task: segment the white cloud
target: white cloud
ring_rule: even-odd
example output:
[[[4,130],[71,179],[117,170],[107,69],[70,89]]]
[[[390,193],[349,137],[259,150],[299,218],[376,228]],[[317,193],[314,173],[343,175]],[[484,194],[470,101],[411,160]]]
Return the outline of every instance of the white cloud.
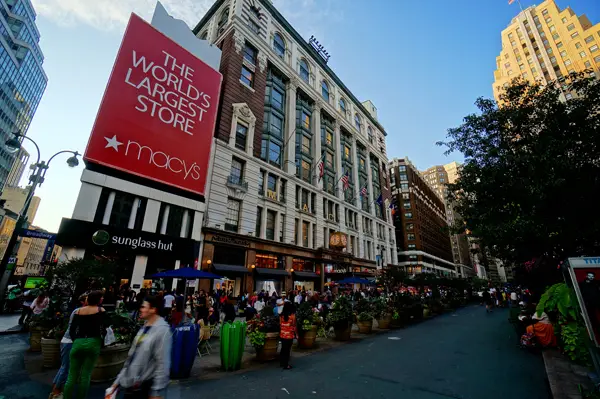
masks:
[[[131,12],[135,12],[146,20],[150,19],[157,0],[32,0],[37,13],[63,26],[89,25],[100,30],[123,30],[129,18]],[[163,5],[172,16],[184,20],[189,26],[193,27],[213,4],[215,0],[162,0]]]

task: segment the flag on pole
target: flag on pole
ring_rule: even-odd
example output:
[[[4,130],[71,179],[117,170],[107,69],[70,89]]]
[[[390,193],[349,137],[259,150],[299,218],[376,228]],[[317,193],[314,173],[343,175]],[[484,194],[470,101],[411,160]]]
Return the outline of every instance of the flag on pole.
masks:
[[[514,3],[515,0],[508,0],[508,4],[511,5],[513,3]]]
[[[322,159],[318,164],[317,166],[319,171],[318,180],[319,181],[323,178],[324,174],[324,163]]]
[[[381,193],[375,201],[380,207],[383,203],[383,198]]]
[[[360,192],[361,196],[366,196],[367,194],[367,190],[365,185],[361,190]]]
[[[341,181],[342,179],[343,187],[342,185],[343,191],[346,191],[349,187],[349,173],[347,170],[346,173],[343,175]]]

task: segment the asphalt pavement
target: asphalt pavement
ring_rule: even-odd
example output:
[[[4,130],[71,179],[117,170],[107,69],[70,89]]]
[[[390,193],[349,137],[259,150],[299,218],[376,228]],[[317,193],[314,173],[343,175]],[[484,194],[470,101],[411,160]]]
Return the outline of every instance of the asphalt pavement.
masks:
[[[276,362],[262,369],[208,381],[187,380],[174,382],[169,389],[168,399],[188,399],[202,397],[237,397],[283,398],[287,399],[317,397],[346,398],[391,398],[430,399],[453,398],[470,399],[489,398],[534,399],[549,398],[549,392],[542,358],[518,348],[514,331],[507,321],[507,311],[501,310],[486,315],[484,308],[474,306],[440,316],[422,323],[302,358],[293,361],[294,370],[284,371],[278,368]],[[23,351],[27,348],[25,335],[0,336],[0,398],[13,399],[30,399],[46,398],[50,388],[29,378],[23,364]],[[103,387],[97,386],[90,393],[90,398],[101,397]]]

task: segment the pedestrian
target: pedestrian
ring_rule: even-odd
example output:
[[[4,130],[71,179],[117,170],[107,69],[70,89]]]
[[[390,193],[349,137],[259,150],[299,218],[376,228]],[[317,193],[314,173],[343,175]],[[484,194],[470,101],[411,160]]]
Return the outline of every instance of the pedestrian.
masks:
[[[482,294],[483,300],[486,306],[486,313],[488,313],[492,311],[492,295],[489,291],[485,290]]]
[[[85,399],[90,385],[91,374],[101,350],[102,342],[102,336],[107,325],[106,313],[104,308],[100,306],[103,295],[101,291],[93,291],[88,294],[86,306],[80,308],[75,310],[69,332],[70,337],[73,342],[70,354],[70,360],[69,373],[64,390],[64,399]],[[78,388],[74,397],[76,383]]]
[[[163,311],[163,317],[168,320],[170,317],[172,310],[173,304],[175,301],[175,297],[173,294],[174,292],[170,293],[169,293],[164,296]]]
[[[29,290],[24,293],[24,299],[22,307],[22,312],[18,322],[19,325],[25,325],[27,321],[31,316],[32,311],[31,307],[32,303],[36,296],[35,292],[40,292],[36,289],[32,289],[34,290]]]
[[[35,317],[39,315],[48,307],[49,303],[49,299],[45,291],[41,291],[39,295],[37,297],[31,304],[32,313]]]
[[[282,310],[280,314],[280,337],[282,344],[280,355],[280,365],[284,370],[288,370],[292,368],[289,363],[293,341],[296,335],[296,319],[294,313],[294,306],[289,302],[285,302]]]
[[[129,351],[128,358],[113,384],[106,392],[111,395],[116,389],[124,389],[124,399],[155,399],[164,398],[169,381],[171,358],[172,337],[169,325],[160,315],[161,300],[157,296],[146,297],[140,310],[140,317],[144,320],[144,324],[137,334]]]
[[[51,399],[61,396],[68,376],[70,361],[70,353],[73,343],[69,332],[76,310],[86,305],[87,301],[87,296],[83,293],[79,298],[79,307],[72,312],[70,316],[67,328],[61,340],[60,345],[61,365],[53,381],[52,392],[49,399]]]

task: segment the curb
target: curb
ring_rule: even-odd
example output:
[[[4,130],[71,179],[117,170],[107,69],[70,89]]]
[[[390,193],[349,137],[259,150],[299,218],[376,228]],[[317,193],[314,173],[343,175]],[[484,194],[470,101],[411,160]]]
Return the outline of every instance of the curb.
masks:
[[[551,392],[552,399],[568,399],[581,398],[581,394],[579,391],[579,384],[585,386],[589,385],[589,379],[587,375],[587,371],[584,367],[573,364],[567,359],[557,350],[544,350],[542,354],[549,387]]]
[[[8,335],[26,333],[27,331],[20,327],[20,325],[18,329],[14,329],[17,327],[13,327],[12,329],[2,330],[0,330],[0,336],[4,335]]]

